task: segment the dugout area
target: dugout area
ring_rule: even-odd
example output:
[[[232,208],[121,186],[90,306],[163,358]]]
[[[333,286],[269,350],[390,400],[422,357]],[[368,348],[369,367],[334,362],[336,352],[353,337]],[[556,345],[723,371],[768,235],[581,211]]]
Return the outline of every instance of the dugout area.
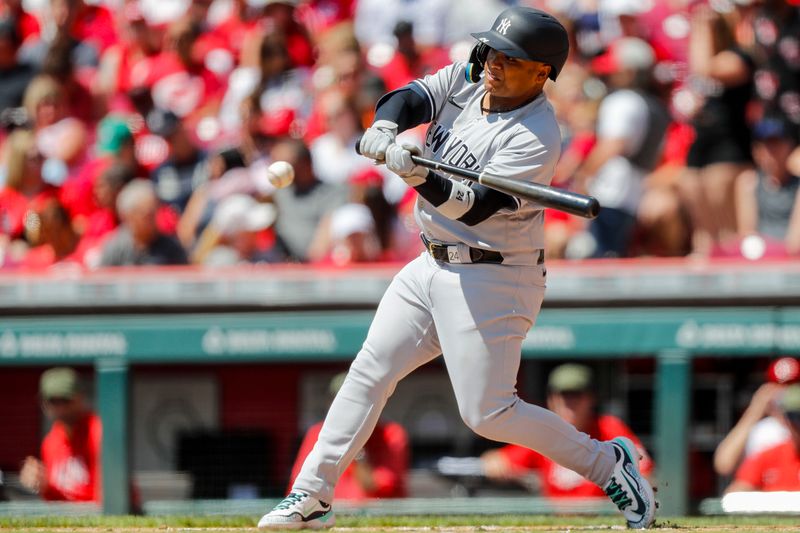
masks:
[[[149,483],[145,509],[147,514],[250,514],[250,504],[262,511],[266,501],[281,496],[302,428],[322,416],[328,401],[323,389],[332,375],[345,369],[363,341],[375,306],[396,267],[388,267],[343,272],[284,267],[224,273],[167,269],[143,274],[127,271],[91,274],[67,281],[59,272],[21,278],[0,277],[3,297],[0,324],[0,399],[8,408],[0,412],[0,424],[13,435],[0,449],[0,469],[11,472],[18,457],[35,451],[45,426],[35,397],[38,375],[48,365],[75,365],[91,385],[95,405],[104,422],[104,513],[125,514],[128,510],[130,480]],[[583,361],[595,368],[601,404],[630,423],[656,459],[663,516],[720,511],[714,500],[724,481],[705,476],[714,446],[735,420],[771,357],[800,352],[800,267],[782,263],[732,263],[703,268],[665,261],[629,263],[621,261],[594,265],[550,264],[546,306],[524,344],[519,391],[525,400],[541,402],[546,371],[563,360]],[[492,444],[474,438],[458,419],[444,371],[436,361],[407,378],[387,408],[387,416],[400,420],[410,428],[414,466],[421,470],[439,455],[474,455]],[[463,498],[467,512],[482,500],[491,509],[512,513],[606,513],[602,506],[557,511],[523,492],[489,491],[461,478],[439,488],[419,478],[420,497],[400,503],[403,515],[426,509],[442,496]],[[16,502],[0,503],[9,512]],[[160,479],[154,472],[172,471]]]

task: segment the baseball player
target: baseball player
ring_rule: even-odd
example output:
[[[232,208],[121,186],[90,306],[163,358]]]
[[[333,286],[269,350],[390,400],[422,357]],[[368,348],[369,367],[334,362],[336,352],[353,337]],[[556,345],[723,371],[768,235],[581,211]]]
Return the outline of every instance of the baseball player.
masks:
[[[361,154],[382,162],[419,192],[415,213],[427,250],[399,271],[382,298],[365,341],[329,411],[316,444],[306,460],[288,496],[258,522],[259,528],[320,528],[333,526],[332,496],[337,479],[367,441],[386,402],[400,379],[442,353],[464,423],[483,437],[531,448],[602,487],[623,513],[630,527],[645,528],[653,523],[656,507],[651,487],[638,471],[638,455],[629,439],[596,441],[544,408],[523,402],[516,394],[515,383],[521,356],[521,343],[537,317],[545,292],[542,207],[477,184],[471,185],[415,165],[410,156],[420,149],[394,143],[397,133],[423,123],[429,124],[422,154],[427,157],[458,166],[548,185],[560,153],[560,133],[553,111],[542,90],[548,79],[555,80],[568,57],[568,33],[554,17],[540,10],[514,6],[501,13],[490,30],[472,35],[478,39],[468,63],[455,63],[380,98],[374,123],[360,140]]]

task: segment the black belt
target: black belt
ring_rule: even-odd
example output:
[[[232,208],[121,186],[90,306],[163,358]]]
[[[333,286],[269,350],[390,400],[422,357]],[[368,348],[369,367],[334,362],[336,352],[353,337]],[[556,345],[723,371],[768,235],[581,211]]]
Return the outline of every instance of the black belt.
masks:
[[[420,234],[422,240],[427,250],[435,260],[450,263],[494,263],[499,264],[503,262],[503,255],[499,252],[470,247],[465,245],[450,244],[442,243],[435,243],[429,240],[424,234]],[[469,259],[465,259],[462,254],[469,253]]]

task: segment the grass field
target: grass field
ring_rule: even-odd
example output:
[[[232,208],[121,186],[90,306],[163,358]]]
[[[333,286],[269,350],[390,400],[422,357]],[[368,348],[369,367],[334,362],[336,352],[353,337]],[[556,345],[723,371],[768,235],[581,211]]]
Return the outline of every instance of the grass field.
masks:
[[[346,516],[337,517],[337,527],[330,531],[361,533],[376,532],[430,532],[452,533],[508,531],[516,533],[535,532],[625,531],[623,519],[615,517],[556,516],[532,515],[474,516],[418,516],[368,517]],[[255,531],[256,517],[247,516],[237,517],[108,517],[68,518],[51,517],[23,518],[0,518],[0,529],[4,532],[17,531],[27,533],[53,532],[60,533],[155,533],[179,531],[226,532]],[[659,532],[728,532],[743,533],[800,531],[800,517],[736,516],[718,517],[691,517],[658,520],[654,529]]]

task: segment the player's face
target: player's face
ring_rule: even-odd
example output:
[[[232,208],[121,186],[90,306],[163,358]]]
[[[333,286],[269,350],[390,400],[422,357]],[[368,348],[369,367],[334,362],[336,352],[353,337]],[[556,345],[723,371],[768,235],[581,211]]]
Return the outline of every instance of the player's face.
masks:
[[[544,63],[511,57],[490,48],[485,64],[484,89],[494,97],[513,99],[518,98],[524,99],[541,89],[547,79],[550,67]]]

